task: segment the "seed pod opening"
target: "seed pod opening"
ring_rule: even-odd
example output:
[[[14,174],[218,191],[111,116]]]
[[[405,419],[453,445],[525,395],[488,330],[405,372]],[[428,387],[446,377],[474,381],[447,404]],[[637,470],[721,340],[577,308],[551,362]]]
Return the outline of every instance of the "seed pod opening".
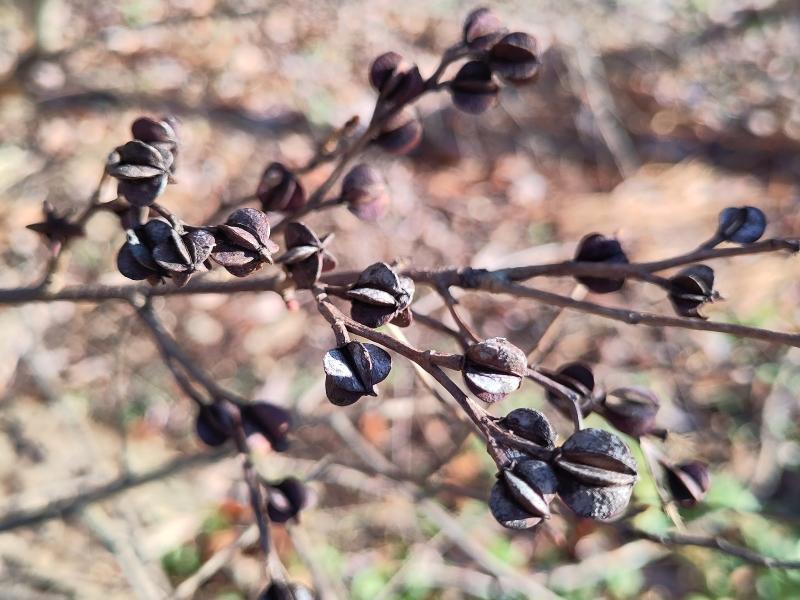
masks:
[[[633,486],[627,485],[600,487],[586,485],[572,478],[561,476],[559,480],[559,495],[566,505],[575,513],[584,518],[602,521],[611,520],[620,515],[628,505],[631,497]]]
[[[265,170],[257,188],[256,195],[260,202],[264,211],[295,212],[304,206],[307,200],[306,192],[302,184],[295,174],[280,162],[272,162]]]
[[[561,445],[560,456],[555,460],[556,467],[584,485],[605,486],[632,485],[638,478],[635,460],[626,444],[617,436],[605,430],[592,428],[588,428],[576,432]]]
[[[659,402],[657,396],[650,390],[638,387],[625,387],[616,389],[610,392],[602,405],[601,414],[617,429],[630,436],[638,438],[653,431],[655,426],[655,418],[659,408]]]
[[[207,445],[213,447],[217,447],[225,443],[231,436],[233,431],[234,423],[233,417],[228,408],[217,403],[213,403],[208,405],[203,406],[198,412],[196,420],[196,432],[200,440]]]
[[[286,410],[269,402],[260,401],[241,406],[241,417],[246,436],[260,434],[267,440],[276,452],[282,452],[289,448],[289,437],[292,421],[290,413]]]
[[[219,264],[232,274],[239,277],[243,277],[260,268],[265,262],[269,263],[273,262],[272,254],[278,251],[278,246],[269,238],[270,232],[270,225],[267,215],[262,211],[251,208],[242,208],[231,213],[224,224],[218,226],[218,237],[216,245],[210,255],[211,259]]]
[[[133,140],[117,148],[109,157],[106,167],[107,173],[118,180],[118,195],[125,198],[132,205],[142,207],[151,205],[164,190],[168,182],[168,175],[171,164],[159,150],[151,145],[138,140]]]
[[[500,420],[500,425],[512,433],[546,448],[554,448],[557,435],[550,422],[545,415],[538,411],[526,408],[519,408],[512,411]]]
[[[492,488],[489,502],[490,510],[497,521],[505,527],[513,529],[528,529],[540,523],[543,518],[549,518],[550,512],[549,505],[558,489],[558,481],[550,466],[544,462],[536,460],[523,460],[511,470],[504,470],[498,476],[498,480]]]
[[[550,378],[580,395],[579,409],[584,417],[592,412],[593,401],[595,394],[595,380],[592,370],[588,365],[578,362],[564,364],[554,373],[549,373]],[[571,400],[548,389],[545,396],[551,405],[567,418],[571,418],[572,412]]]
[[[498,337],[489,339],[471,346],[466,350],[463,372],[465,382],[472,393],[485,402],[492,403],[501,400],[521,386],[523,376],[527,369],[527,358],[524,352],[512,344],[507,339]]]
[[[267,511],[270,521],[278,523],[284,523],[289,520],[296,517],[306,505],[308,496],[305,486],[300,480],[294,477],[288,477],[281,481],[267,486],[268,495],[267,502]]]
[[[409,153],[418,145],[422,138],[423,129],[421,124],[411,109],[405,108],[387,120],[380,133],[375,139],[375,143],[384,150],[392,154],[401,155]]]
[[[369,327],[375,328],[391,322],[399,326],[407,326],[411,321],[409,307],[411,303],[415,287],[412,279],[398,275],[387,263],[375,263],[363,271],[356,282],[345,295],[351,302],[351,318]]]
[[[324,248],[333,236],[328,236],[322,241],[308,226],[300,222],[291,222],[287,227],[285,236],[287,251],[277,260],[285,266],[298,288],[311,288],[323,272],[335,268],[336,258]]]
[[[685,317],[706,319],[698,310],[705,304],[720,298],[714,290],[714,270],[704,264],[690,266],[670,278],[671,289],[669,293],[669,298],[677,314]]]
[[[382,101],[393,105],[402,104],[419,95],[424,90],[424,82],[417,66],[406,63],[402,56],[394,52],[387,52],[377,57],[371,65],[369,77],[371,86],[380,93]]]
[[[498,41],[489,51],[490,68],[501,77],[512,84],[533,83],[538,77],[540,69],[540,63],[537,56],[536,40],[531,36],[522,32],[509,33]]]
[[[480,114],[491,108],[497,104],[499,87],[493,80],[491,68],[485,63],[480,61],[470,61],[463,65],[454,78],[450,85],[450,89],[454,105],[462,111],[472,114]]]
[[[356,342],[350,342],[343,346],[329,350],[323,360],[323,366],[326,377],[325,383],[327,396],[332,403],[342,407],[352,404],[365,395],[377,396],[374,386],[387,377],[391,369],[391,356],[384,350],[375,344]]]
[[[719,216],[718,236],[723,240],[740,244],[751,244],[760,239],[766,229],[767,221],[765,214],[759,208],[749,206],[729,207],[722,210]]]
[[[678,503],[685,507],[692,507],[704,499],[710,487],[710,475],[707,465],[699,461],[692,461],[674,465],[666,465],[667,485],[671,495]]]
[[[579,262],[590,262],[614,264],[628,264],[628,260],[618,240],[606,237],[600,234],[594,233],[586,236],[579,242],[574,261]],[[617,291],[623,287],[625,279],[619,279],[585,276],[579,276],[575,279],[595,293],[609,293]]]

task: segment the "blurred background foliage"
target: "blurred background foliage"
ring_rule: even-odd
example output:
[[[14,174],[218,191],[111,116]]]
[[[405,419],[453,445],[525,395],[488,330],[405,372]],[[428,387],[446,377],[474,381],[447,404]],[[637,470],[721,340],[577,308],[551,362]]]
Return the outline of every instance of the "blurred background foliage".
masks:
[[[385,174],[393,198],[389,216],[374,226],[365,225],[346,212],[325,212],[308,220],[317,231],[337,231],[333,249],[345,269],[403,257],[418,265],[514,266],[570,258],[578,239],[592,231],[618,235],[633,260],[659,258],[690,249],[713,233],[719,209],[752,203],[768,213],[772,237],[800,232],[800,5],[794,0],[610,0],[599,2],[515,0],[492,5],[509,25],[537,35],[545,68],[537,86],[503,90],[500,107],[479,118],[457,113],[443,97],[426,98],[421,108],[426,133],[422,146],[409,157],[395,161],[375,151],[367,159]],[[430,73],[441,50],[459,38],[462,19],[475,4],[449,0],[293,0],[0,0],[0,285],[11,288],[34,280],[44,265],[44,248],[24,225],[38,220],[42,200],[61,210],[77,209],[92,192],[108,151],[127,138],[129,122],[140,114],[174,114],[182,121],[179,178],[163,202],[192,223],[211,215],[220,201],[252,192],[265,165],[275,159],[298,165],[313,153],[314,143],[355,114],[365,117],[374,98],[365,78],[370,59],[395,49]],[[333,342],[328,328],[301,297],[301,311],[289,312],[276,294],[175,298],[157,302],[161,315],[194,357],[225,385],[253,398],[267,399],[295,410],[300,424],[290,457],[261,451],[259,467],[269,478],[291,473],[309,478],[317,499],[298,525],[274,531],[277,550],[295,580],[326,580],[335,598],[522,598],[513,581],[542,585],[567,598],[800,598],[800,573],[762,569],[703,548],[666,548],[558,513],[537,536],[500,530],[485,508],[494,468],[482,447],[400,360],[377,397],[340,410],[325,401],[320,357]],[[5,511],[30,507],[203,451],[193,436],[193,408],[175,387],[148,337],[125,306],[56,304],[0,310],[0,503]],[[547,367],[574,360],[591,362],[605,385],[647,385],[663,400],[659,424],[675,432],[665,444],[674,458],[700,457],[712,465],[712,489],[704,505],[683,513],[687,526],[783,559],[799,558],[798,351],[711,333],[636,328],[566,312],[535,354]],[[260,566],[238,460],[223,455],[36,526],[0,534],[0,596],[7,598],[253,597],[260,586]],[[762,255],[714,264],[724,301],[707,309],[712,318],[783,330],[797,330],[799,269],[795,258]],[[555,314],[551,308],[508,298],[466,295],[461,302],[484,337],[502,335],[531,350]],[[74,250],[62,283],[123,283],[112,262],[122,239],[111,216],[99,215]],[[636,486],[633,523],[656,533],[669,526],[647,474]],[[621,292],[599,301],[670,313],[661,293],[630,283]],[[452,350],[451,342],[417,326],[406,333],[416,345]],[[501,406],[547,408],[539,391],[527,386]],[[439,297],[421,289],[416,309],[442,315]],[[234,543],[234,550],[219,568],[199,579],[197,570]],[[368,452],[382,454],[403,476],[383,478]],[[553,280],[550,288],[569,295],[574,282]],[[306,176],[307,188],[324,179],[324,169]]]

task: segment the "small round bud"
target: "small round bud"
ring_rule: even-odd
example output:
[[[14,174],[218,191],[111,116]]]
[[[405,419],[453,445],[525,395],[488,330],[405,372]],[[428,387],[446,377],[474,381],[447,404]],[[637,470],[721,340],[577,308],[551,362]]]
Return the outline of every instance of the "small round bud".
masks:
[[[704,304],[715,301],[719,296],[714,290],[714,269],[702,264],[688,267],[669,279],[671,287],[669,298],[677,314],[686,317],[705,319],[698,311]]]
[[[422,138],[423,131],[421,123],[410,109],[406,108],[391,116],[388,120],[375,140],[376,144],[389,153],[400,155],[409,153],[418,145]]]
[[[615,264],[625,264],[629,262],[618,240],[606,237],[600,234],[594,233],[586,236],[579,242],[574,261],[579,262],[591,262]],[[624,285],[625,279],[615,279],[586,276],[579,276],[575,279],[595,293],[607,293],[618,291]]]
[[[350,170],[344,178],[342,184],[341,198],[351,212],[361,219],[368,221],[375,221],[379,219],[386,213],[390,200],[385,184],[378,171],[364,163],[357,165]]]
[[[272,211],[293,212],[298,210],[304,206],[307,200],[306,193],[300,181],[293,172],[280,162],[273,162],[265,170],[259,183],[256,193],[264,211]]]
[[[749,206],[729,207],[722,210],[719,216],[718,236],[723,240],[741,244],[750,244],[756,242],[763,234],[766,228],[767,222],[766,216],[759,208]]]
[[[486,7],[473,10],[467,17],[464,23],[462,41],[470,48],[474,50],[487,50],[499,40],[507,31],[498,17]]]
[[[666,465],[667,485],[674,500],[685,507],[692,507],[704,499],[710,487],[710,475],[707,465],[698,461],[692,461],[674,465]]]

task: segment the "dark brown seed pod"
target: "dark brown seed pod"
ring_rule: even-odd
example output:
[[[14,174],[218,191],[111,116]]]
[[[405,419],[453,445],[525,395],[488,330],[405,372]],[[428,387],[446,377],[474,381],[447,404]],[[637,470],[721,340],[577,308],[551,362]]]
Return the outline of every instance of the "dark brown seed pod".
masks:
[[[449,85],[454,105],[462,111],[473,114],[480,114],[491,108],[497,104],[499,87],[492,78],[492,71],[486,63],[479,61],[470,61],[463,65]]]
[[[519,408],[513,410],[500,420],[499,424],[505,429],[518,436],[533,442],[546,448],[554,448],[557,435],[551,424],[545,415],[538,411],[526,408]]]
[[[560,449],[560,454],[555,461],[557,467],[582,484],[600,487],[633,485],[638,478],[635,460],[626,444],[617,436],[605,430],[593,428],[586,428],[578,431],[568,438]]]
[[[759,208],[749,206],[729,207],[722,210],[719,216],[719,224],[717,232],[719,239],[740,244],[750,244],[756,242],[764,233],[767,223],[766,215]]]
[[[503,37],[507,31],[498,17],[487,8],[479,8],[472,11],[467,17],[464,23],[462,40],[470,48],[474,50],[487,50]]]
[[[166,117],[158,120],[147,117],[140,117],[131,124],[131,131],[134,139],[147,143],[158,150],[161,154],[170,173],[174,175],[178,148],[178,139],[175,126],[177,122],[171,117]]]
[[[375,221],[379,219],[385,214],[390,202],[389,196],[383,179],[375,169],[368,165],[362,163],[352,168],[344,178],[342,184],[341,199],[348,207],[351,212],[361,219],[367,221]]]
[[[269,402],[257,401],[240,407],[242,423],[246,435],[261,435],[267,440],[275,451],[282,452],[289,448],[289,435],[292,423],[291,415],[287,410]]]
[[[280,162],[273,162],[265,170],[259,183],[256,193],[264,211],[295,212],[304,206],[307,201],[306,193],[302,184],[295,174]]]
[[[579,242],[574,261],[579,262],[589,262],[615,264],[628,264],[628,260],[618,240],[606,237],[600,234],[594,233],[586,236]],[[608,293],[617,291],[623,287],[625,279],[615,279],[586,276],[579,276],[575,279],[595,293]]]
[[[586,364],[578,362],[564,364],[554,373],[549,373],[550,378],[562,385],[572,390],[580,396],[579,406],[582,416],[586,416],[592,412],[593,401],[598,394],[595,390],[595,380],[591,368]],[[571,418],[572,412],[572,401],[548,389],[546,396],[547,400],[565,417]]]
[[[300,512],[306,505],[308,496],[305,487],[301,481],[294,477],[289,477],[277,483],[267,485],[268,496],[267,503],[267,511],[270,521],[277,523],[284,523],[289,520],[298,516]]]
[[[234,418],[227,406],[219,403],[214,403],[204,406],[199,410],[196,420],[196,432],[200,440],[207,445],[212,447],[216,447],[225,443],[232,435],[234,427]]]
[[[410,108],[404,108],[389,118],[382,128],[380,133],[375,139],[375,143],[384,150],[392,154],[400,155],[409,153],[418,145],[422,138],[422,125]]]
[[[514,32],[506,35],[490,48],[489,53],[490,66],[492,70],[505,80],[513,84],[531,83],[537,79],[540,71],[540,64],[537,54],[536,40],[531,36],[521,32]]]
[[[407,326],[411,321],[410,311],[409,307],[412,301],[415,287],[413,282],[410,278],[399,276],[387,263],[375,263],[363,271],[354,285],[345,294],[347,298],[351,300],[351,315],[353,319],[369,327],[375,328],[391,322],[399,326]]]
[[[168,182],[171,163],[159,150],[151,145],[138,140],[133,140],[117,148],[109,157],[106,167],[107,173],[118,180],[118,195],[123,197],[134,206],[142,207],[151,205],[164,190]]]
[[[655,419],[659,406],[658,397],[650,390],[638,387],[623,387],[609,392],[600,410],[601,414],[615,427],[622,432],[636,438],[649,434],[655,430]]]
[[[394,105],[403,104],[419,95],[424,90],[424,82],[417,67],[406,63],[402,56],[394,52],[387,52],[377,57],[373,62],[370,68],[369,80],[373,88],[380,93],[381,101]]]
[[[680,504],[685,507],[692,507],[704,499],[710,487],[710,475],[707,465],[698,461],[692,461],[673,465],[665,465],[668,486],[671,496]]]
[[[332,239],[332,234],[321,240],[311,229],[301,222],[292,222],[287,226],[285,237],[287,251],[276,260],[284,265],[299,288],[311,288],[323,272],[336,268],[336,258],[326,250],[326,246]]]
[[[169,224],[161,219],[152,219],[145,224],[126,231],[127,240],[117,255],[117,267],[125,277],[135,280],[148,280],[154,284],[166,278],[171,278],[177,285],[184,285],[194,272],[207,270],[204,263],[208,257],[215,241],[212,235],[202,230],[194,230],[182,236]]]
[[[185,285],[193,273],[206,270],[205,262],[211,254],[215,244],[215,238],[205,230],[193,230],[183,235],[172,229],[169,237],[155,245],[152,249],[152,257],[156,264],[178,285]]]
[[[53,207],[48,201],[43,202],[43,209],[44,221],[27,225],[26,228],[35,232],[42,236],[50,245],[62,244],[67,241],[84,235],[84,231],[82,226],[73,223],[63,216],[58,215]]]
[[[572,477],[559,476],[559,495],[566,505],[574,512],[581,517],[595,520],[604,521],[613,519],[622,513],[630,501],[633,485],[627,485],[600,487],[585,485]]]
[[[527,372],[527,358],[524,352],[504,338],[497,337],[489,339],[469,347],[465,354],[463,374],[467,386],[477,397],[486,402],[491,403],[504,399],[507,395],[520,387],[523,375]]]
[[[374,386],[384,380],[388,375],[391,369],[391,357],[387,352],[378,346],[368,343],[350,342],[342,346],[328,351],[323,360],[323,366],[326,377],[325,383],[327,396],[332,403],[342,407],[352,404],[365,395],[377,396]]]
[[[699,264],[688,267],[669,279],[671,287],[669,298],[677,314],[686,317],[706,319],[703,315],[698,312],[703,305],[720,297],[714,290],[714,270],[706,265]]]
[[[549,505],[558,489],[558,481],[550,466],[544,462],[536,460],[524,460],[516,465],[513,470],[503,470],[492,489],[489,501],[490,510],[495,519],[503,526],[512,529],[528,529],[534,527],[550,515]]]
[[[218,237],[216,245],[210,256],[212,260],[224,267],[233,275],[243,277],[260,268],[265,262],[269,263],[273,262],[272,254],[278,251],[278,246],[269,238],[270,232],[270,225],[267,215],[262,211],[251,208],[242,208],[231,213],[225,223],[217,227]]]

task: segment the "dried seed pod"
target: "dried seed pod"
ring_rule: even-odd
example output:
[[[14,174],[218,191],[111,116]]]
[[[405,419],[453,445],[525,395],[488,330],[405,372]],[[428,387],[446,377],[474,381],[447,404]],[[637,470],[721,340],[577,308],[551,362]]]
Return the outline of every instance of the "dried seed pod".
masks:
[[[527,358],[524,352],[504,338],[496,337],[470,346],[466,351],[463,371],[463,375],[468,388],[479,398],[485,402],[492,403],[504,399],[507,395],[520,387],[523,376],[527,370]]]
[[[398,155],[406,154],[410,152],[418,145],[422,138],[422,125],[411,109],[405,108],[392,115],[383,126],[381,132],[375,139],[375,143],[387,152]]]
[[[559,495],[572,510],[581,516],[599,520],[611,519],[622,511],[628,504],[637,475],[636,463],[628,448],[620,438],[604,430],[588,428],[576,432],[562,445],[560,455],[554,460],[559,473]]]
[[[463,65],[449,85],[454,105],[462,111],[473,114],[480,114],[497,104],[499,87],[492,78],[492,71],[486,63],[479,61],[470,61]]]
[[[377,396],[374,386],[384,380],[388,375],[391,369],[391,356],[384,350],[375,344],[356,342],[349,342],[343,346],[332,349],[327,352],[323,360],[323,366],[326,377],[325,383],[327,396],[332,403],[342,407],[352,404],[365,395]]]
[[[326,245],[334,238],[330,235],[321,240],[311,229],[301,222],[292,222],[287,226],[285,237],[287,251],[277,260],[284,265],[299,288],[310,288],[318,279],[322,272],[332,270],[336,265],[336,258],[325,249]]]
[[[766,229],[767,221],[765,214],[759,208],[748,206],[741,207],[729,207],[720,211],[717,235],[720,239],[740,244],[751,244],[760,239]]]
[[[352,168],[344,178],[342,183],[341,200],[347,204],[349,210],[362,220],[369,221],[376,221],[384,215],[390,203],[390,199],[383,179],[375,169],[368,165],[362,163]]]
[[[462,40],[470,48],[474,50],[487,50],[497,42],[507,31],[498,17],[487,8],[479,8],[472,11],[467,17],[464,23]]]
[[[142,207],[151,205],[164,190],[168,182],[171,161],[166,160],[163,154],[156,148],[151,145],[138,140],[133,140],[117,148],[109,157],[106,167],[107,173],[118,180],[118,195],[123,197],[134,206]]]
[[[131,131],[134,139],[147,143],[158,150],[161,154],[170,173],[174,175],[178,150],[178,139],[175,126],[175,118],[167,117],[157,120],[147,117],[140,117],[131,124]]]
[[[261,434],[270,444],[275,451],[282,452],[289,448],[289,435],[292,421],[290,413],[283,408],[268,402],[258,401],[240,407],[242,422],[246,436]]]
[[[638,387],[625,387],[612,390],[606,398],[600,410],[601,414],[615,427],[622,432],[636,438],[646,435],[654,431],[655,425],[655,418],[659,408],[659,402],[657,396],[650,390]]]
[[[185,285],[193,273],[206,270],[205,262],[209,257],[215,245],[215,237],[205,230],[193,230],[183,235],[171,228],[169,237],[157,243],[152,249],[152,257],[156,264],[178,285]]]
[[[489,53],[490,66],[492,70],[504,79],[513,84],[531,83],[538,78],[540,67],[535,39],[526,33],[516,32],[506,35],[490,48]]]
[[[415,287],[412,279],[398,275],[387,263],[375,263],[364,270],[350,290],[345,293],[346,297],[351,300],[351,315],[353,319],[369,327],[375,328],[391,322],[399,326],[407,326],[411,321],[410,311],[409,307],[413,297]]]
[[[46,239],[49,244],[54,245],[59,245],[73,238],[82,237],[84,233],[83,227],[73,223],[63,216],[59,216],[49,202],[45,201],[43,204],[43,209],[44,221],[27,225],[26,228],[31,230],[39,234]]]
[[[499,424],[512,433],[546,448],[554,448],[557,435],[551,424],[545,415],[538,411],[526,408],[519,408],[513,410],[500,420]]]
[[[232,435],[234,427],[234,419],[228,406],[217,402],[203,406],[198,412],[196,422],[196,432],[200,440],[207,445],[212,447],[216,447],[225,443]]]
[[[671,290],[668,295],[676,313],[682,316],[706,319],[697,311],[700,307],[719,298],[718,294],[714,290],[714,270],[706,265],[699,264],[688,267],[670,278]]]
[[[369,79],[373,88],[380,93],[382,101],[394,105],[403,104],[419,95],[424,90],[424,83],[417,66],[406,63],[402,56],[394,52],[387,52],[377,57],[373,62],[370,68]]]
[[[294,477],[288,477],[279,482],[267,485],[268,496],[267,503],[267,511],[270,521],[278,523],[284,523],[290,519],[295,518],[306,505],[307,501],[307,492],[305,486],[300,480]]]
[[[549,505],[558,489],[558,481],[552,469],[547,463],[536,460],[524,460],[516,465],[512,470],[505,470],[498,476],[498,480],[492,488],[489,501],[490,510],[495,519],[503,526],[512,529],[528,529],[538,524],[550,515]]]
[[[593,400],[598,395],[595,391],[595,380],[591,368],[586,364],[578,362],[564,364],[554,373],[549,373],[550,378],[580,395],[581,399],[579,405],[582,416],[586,416],[592,412]],[[552,391],[548,390],[546,394],[547,399],[564,417],[571,418],[572,412],[571,401]]]
[[[613,519],[622,513],[629,503],[632,493],[633,485],[598,487],[585,485],[570,477],[560,476],[559,481],[559,495],[566,505],[575,513],[583,518],[604,521]]]
[[[154,284],[170,277],[177,285],[184,285],[194,272],[206,270],[205,263],[213,248],[215,241],[212,235],[203,230],[193,230],[181,236],[170,224],[161,219],[152,219],[145,224],[126,231],[127,239],[117,255],[117,267],[125,277],[135,280],[148,280]]]
[[[219,233],[216,245],[210,256],[215,261],[235,276],[243,277],[260,268],[265,262],[269,263],[273,262],[272,254],[278,251],[278,246],[269,238],[270,232],[270,225],[267,215],[262,211],[251,208],[242,208],[231,213],[225,223],[216,227]]]
[[[280,162],[273,162],[265,170],[259,183],[256,193],[264,211],[271,211],[294,212],[303,207],[307,201],[306,193],[302,184],[295,174]]]
[[[578,481],[586,485],[603,486],[632,485],[637,479],[636,462],[626,444],[617,436],[605,430],[593,428],[587,428],[576,432],[566,440],[560,449],[560,454],[555,462],[558,467]]]
[[[579,262],[592,262],[614,264],[628,264],[628,260],[618,240],[606,237],[600,234],[594,233],[586,236],[579,242],[574,261]],[[625,279],[615,279],[586,276],[579,276],[575,279],[595,293],[607,293],[618,291],[624,285]]]
[[[707,465],[698,461],[691,461],[675,465],[665,465],[667,477],[667,483],[671,496],[680,504],[685,507],[692,507],[704,499],[710,487],[710,475]]]

